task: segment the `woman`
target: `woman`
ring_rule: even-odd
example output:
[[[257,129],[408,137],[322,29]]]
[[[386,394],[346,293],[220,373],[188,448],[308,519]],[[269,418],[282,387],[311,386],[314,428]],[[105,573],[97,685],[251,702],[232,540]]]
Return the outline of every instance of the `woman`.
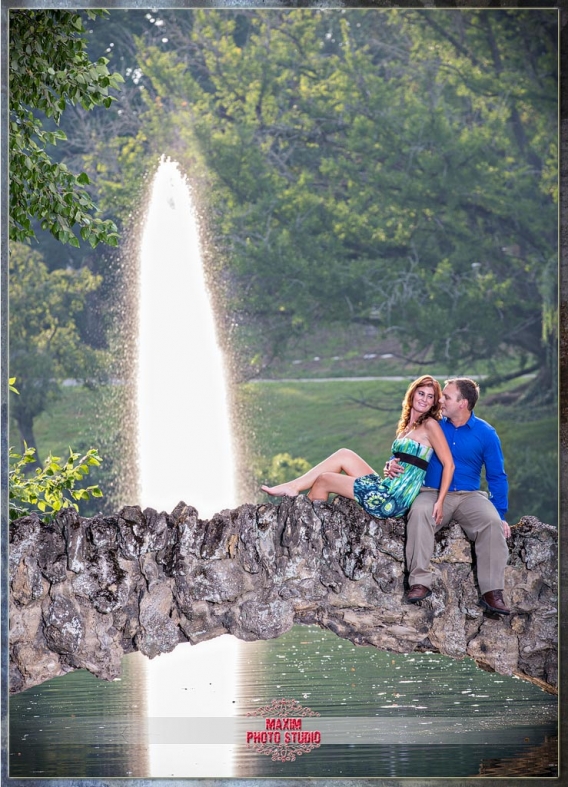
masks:
[[[438,496],[433,509],[433,518],[436,524],[440,524],[443,516],[443,503],[452,479],[454,464],[449,447],[438,421],[441,417],[441,387],[437,380],[425,374],[410,384],[404,397],[402,411],[392,449],[392,458],[396,457],[405,470],[399,476],[382,478],[360,456],[348,449],[341,449],[301,476],[289,482],[272,487],[262,486],[263,491],[274,496],[296,496],[307,489],[309,500],[327,500],[330,493],[335,493],[357,501],[369,514],[381,518],[404,516],[420,489],[430,457],[435,452],[443,466],[442,480]]]

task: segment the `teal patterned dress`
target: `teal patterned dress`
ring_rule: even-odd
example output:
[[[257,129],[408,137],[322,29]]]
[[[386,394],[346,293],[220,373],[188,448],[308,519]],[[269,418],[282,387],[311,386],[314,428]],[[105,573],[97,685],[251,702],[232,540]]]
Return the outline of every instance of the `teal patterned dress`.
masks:
[[[408,437],[395,438],[392,447],[392,456],[397,458],[404,468],[404,472],[393,478],[383,478],[375,473],[356,478],[354,485],[354,496],[356,501],[367,513],[379,518],[400,517],[405,515],[420,490],[433,449]]]

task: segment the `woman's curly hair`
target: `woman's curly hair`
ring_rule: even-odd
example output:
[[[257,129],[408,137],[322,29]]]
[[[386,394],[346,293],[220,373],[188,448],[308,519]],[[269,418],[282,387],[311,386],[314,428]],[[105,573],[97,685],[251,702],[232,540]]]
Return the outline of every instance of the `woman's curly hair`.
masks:
[[[436,379],[429,375],[423,375],[411,383],[408,388],[402,403],[402,411],[400,419],[397,426],[396,435],[402,433],[407,427],[409,423],[412,404],[416,390],[421,387],[432,387],[434,391],[434,402],[431,408],[417,419],[416,426],[421,425],[429,416],[437,420],[441,420],[441,400],[442,390],[440,384]]]

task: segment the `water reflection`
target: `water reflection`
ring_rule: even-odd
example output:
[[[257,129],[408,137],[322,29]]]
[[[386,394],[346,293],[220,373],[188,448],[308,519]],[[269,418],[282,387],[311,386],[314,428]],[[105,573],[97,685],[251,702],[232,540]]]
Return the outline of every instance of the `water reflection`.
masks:
[[[51,777],[143,777],[149,774],[148,749],[145,744],[127,746],[122,742],[93,745],[85,745],[83,737],[77,734],[77,728],[88,724],[91,718],[98,727],[117,717],[124,718],[131,727],[143,726],[146,715],[145,689],[147,659],[137,652],[123,658],[121,678],[109,683],[96,678],[85,670],[80,670],[52,680],[10,698],[9,711],[9,762],[10,776],[46,778]],[[57,726],[57,740],[51,739],[50,730]]]
[[[238,776],[419,777],[453,777],[478,775],[485,763],[499,764],[505,776],[507,761],[527,755],[527,775],[547,775],[558,766],[554,748],[557,720],[557,700],[526,681],[481,671],[469,658],[459,663],[437,654],[393,654],[356,646],[318,628],[296,626],[279,640],[247,644],[243,649],[240,662],[241,694],[240,715],[279,698],[293,698],[325,717],[344,718],[346,725],[363,734],[374,717],[377,743],[360,745],[324,745],[292,762],[279,763],[240,747],[237,759]],[[545,757],[530,756],[526,753],[546,744]],[[428,736],[426,744],[419,742]]]
[[[235,777],[460,777],[482,775],[554,776],[557,768],[556,741],[557,699],[527,682],[479,670],[469,659],[459,662],[434,654],[392,654],[353,645],[315,627],[296,626],[282,638],[268,642],[238,643],[237,676],[218,665],[214,681],[204,681],[199,659],[210,664],[214,648],[224,644],[221,639],[193,647],[183,644],[172,654],[179,660],[175,670],[169,670],[170,662],[159,657],[151,662],[166,673],[158,684],[163,696],[156,698],[158,716],[195,717],[216,717],[215,703],[220,699],[228,716],[236,711],[238,718],[278,698],[294,699],[321,714],[321,723],[347,724],[351,731],[362,732],[371,725],[379,731],[374,744],[325,744],[291,762],[280,763],[237,744],[201,746],[209,758],[204,769],[192,751],[197,745],[161,744],[165,765],[160,766],[162,776],[226,776],[229,755]],[[155,772],[145,745],[132,745],[135,730],[143,731],[150,685],[143,674],[149,663],[136,653],[124,658],[124,675],[120,682],[104,683],[83,672],[69,674],[12,698],[10,710],[10,776],[146,777]],[[123,730],[122,743],[81,746],[76,731],[89,717],[100,727],[99,714],[105,720],[128,717],[129,728]],[[57,741],[50,737],[50,727],[59,724]]]
[[[234,665],[242,643],[232,636],[227,635],[192,646],[188,643],[180,645],[172,652],[153,659],[149,666],[149,678],[146,684],[148,715],[151,719],[222,717],[234,716],[237,711],[237,688]],[[188,743],[150,743],[150,769],[148,773],[153,777],[205,777],[209,776],[228,777],[234,775],[233,759],[235,747],[231,745],[210,745],[194,744]]]

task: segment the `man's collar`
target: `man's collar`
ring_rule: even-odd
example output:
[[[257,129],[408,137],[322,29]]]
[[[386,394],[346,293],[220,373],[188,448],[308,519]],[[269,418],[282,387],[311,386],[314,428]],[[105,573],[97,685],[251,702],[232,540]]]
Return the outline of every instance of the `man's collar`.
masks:
[[[474,413],[474,411],[470,411],[470,416],[466,422],[459,427],[454,427],[457,428],[461,428],[461,426],[468,426],[471,428],[473,427],[474,423],[477,419]],[[444,419],[449,423],[455,426],[451,420],[446,416],[444,416]]]

